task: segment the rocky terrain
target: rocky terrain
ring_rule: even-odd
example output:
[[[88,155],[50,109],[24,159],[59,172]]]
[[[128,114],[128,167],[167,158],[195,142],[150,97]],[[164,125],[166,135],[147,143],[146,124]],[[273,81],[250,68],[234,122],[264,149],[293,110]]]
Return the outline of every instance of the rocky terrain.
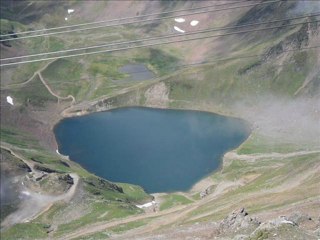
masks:
[[[68,58],[59,57],[55,60],[1,67],[1,205],[1,239],[247,239],[319,239],[320,193],[319,183],[320,159],[320,101],[320,50],[316,47],[320,41],[318,16],[284,21],[279,24],[269,23],[259,27],[277,27],[262,31],[246,32],[223,36],[108,53]],[[58,153],[53,130],[55,124],[65,117],[81,115],[124,106],[133,106],[201,110],[242,118],[251,125],[252,134],[240,147],[225,154],[220,170],[209,175],[187,192],[162,193],[151,196],[145,193],[141,187],[124,183],[112,183],[88,172],[69,158]],[[215,10],[233,4],[229,1],[103,1],[74,1],[58,3],[54,1],[19,1],[3,0],[1,4],[1,35],[51,27],[88,22],[212,5]],[[173,26],[175,13],[172,17],[142,24],[117,26],[108,28],[62,34],[1,42],[1,59],[5,58],[102,44],[113,41],[125,41],[175,33]],[[218,35],[253,29],[250,25],[237,30],[230,27],[289,18],[319,12],[319,4],[313,1],[273,1],[269,3],[256,0],[248,3],[266,3],[232,10],[209,12],[185,16],[186,22],[178,26],[188,31],[196,30],[188,22],[198,20],[197,30],[226,27],[213,33]],[[151,80],[126,82],[126,76],[118,70],[127,63],[142,63],[156,76]],[[154,201],[150,208],[136,207]],[[3,191],[12,193],[4,202]],[[6,100],[9,95],[13,100],[13,105]],[[74,9],[74,13],[68,14],[66,9]]]

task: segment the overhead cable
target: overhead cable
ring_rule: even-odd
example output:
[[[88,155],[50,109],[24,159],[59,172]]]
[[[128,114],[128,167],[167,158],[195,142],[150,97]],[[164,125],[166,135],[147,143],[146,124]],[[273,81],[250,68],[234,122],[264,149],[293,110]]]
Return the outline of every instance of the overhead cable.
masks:
[[[319,22],[319,20],[315,20],[313,21],[309,21],[301,23],[289,24],[284,25],[275,27],[271,27],[241,31],[222,34],[205,36],[201,37],[197,37],[188,39],[166,41],[158,43],[153,43],[140,45],[136,46],[124,47],[113,49],[103,50],[90,52],[74,54],[67,55],[55,57],[51,57],[32,60],[21,61],[17,62],[0,64],[0,67],[14,65],[28,63],[43,61],[52,60],[60,58],[68,58],[72,57],[89,55],[101,53],[115,52],[120,51],[133,49],[138,48],[142,48],[146,47],[162,45],[166,44],[183,42],[196,40],[212,38],[213,37],[218,37],[227,36],[235,34],[241,34],[245,33],[261,31],[268,30],[285,27],[291,26],[295,26],[303,24],[318,22]]]
[[[278,2],[280,1],[278,0],[274,1],[271,1],[259,3],[243,5],[241,6],[237,6],[226,8],[217,9],[200,11],[199,12],[189,13],[172,16],[168,16],[157,18],[140,20],[123,23],[118,23],[100,26],[97,26],[85,28],[67,30],[49,33],[45,33],[34,35],[18,37],[6,39],[1,39],[0,42],[8,41],[12,41],[22,39],[26,39],[38,37],[47,36],[65,33],[90,30],[101,28],[111,27],[132,24],[161,20],[165,19],[169,19],[175,17],[189,16],[204,13],[214,12],[228,10],[236,9],[240,8],[253,6],[262,5],[269,3],[273,3]]]
[[[157,40],[165,38],[186,36],[195,34],[211,32],[212,31],[218,31],[234,29],[239,28],[255,26],[287,21],[295,20],[310,17],[315,17],[320,15],[320,13],[316,13],[309,15],[305,15],[292,18],[280,19],[270,21],[255,23],[246,24],[234,26],[217,28],[211,28],[202,30],[187,32],[189,33],[177,33],[146,38],[128,41],[124,41],[116,42],[105,44],[78,48],[70,49],[55,51],[41,53],[19,56],[0,59],[2,61],[6,61],[24,58],[34,57],[39,56],[48,55],[52,55],[62,53],[78,51],[98,48],[114,46],[118,45],[127,44],[137,43],[145,41]]]
[[[200,7],[184,9],[176,10],[172,11],[168,11],[150,14],[146,14],[142,15],[129,17],[114,19],[104,20],[92,22],[78,24],[63,26],[49,28],[33,30],[20,32],[13,33],[0,35],[0,37],[12,36],[16,35],[20,35],[38,32],[48,31],[60,29],[70,28],[82,26],[92,25],[110,22],[120,21],[134,19],[138,18],[154,16],[179,12],[188,11],[198,10],[201,9],[214,7],[228,5],[238,3],[244,1],[233,1],[235,2],[230,2],[228,3],[211,5]]]

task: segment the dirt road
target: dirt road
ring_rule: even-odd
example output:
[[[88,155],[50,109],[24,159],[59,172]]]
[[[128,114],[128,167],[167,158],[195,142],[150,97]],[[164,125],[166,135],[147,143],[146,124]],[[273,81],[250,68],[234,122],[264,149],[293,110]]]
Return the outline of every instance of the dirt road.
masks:
[[[8,89],[21,87],[27,84],[33,80],[37,75],[39,76],[40,80],[47,89],[51,95],[57,98],[59,100],[57,101],[70,99],[72,100],[71,104],[72,106],[75,102],[75,100],[74,96],[70,95],[69,95],[65,97],[60,96],[53,91],[52,89],[44,79],[41,73],[51,64],[57,60],[55,60],[46,64],[45,66],[38,70],[34,72],[34,74],[26,81],[22,83],[12,84],[5,87],[2,89]]]
[[[132,222],[145,219],[146,220],[151,219],[144,227],[134,229],[121,235],[115,236],[117,238],[125,239],[130,236],[149,233],[163,226],[173,224],[180,220],[186,219],[187,215],[199,207],[206,205],[208,203],[213,201],[232,188],[241,186],[244,184],[240,180],[234,181],[222,182],[217,185],[213,193],[202,199],[194,202],[188,205],[174,207],[164,211],[153,213],[147,213],[118,220],[97,223],[83,227],[71,233],[64,236],[63,239],[72,239],[102,231],[115,226]],[[295,152],[283,154],[276,153],[247,155],[238,155],[234,153],[226,157],[231,157],[234,159],[240,159],[250,161],[265,158],[287,158],[297,156],[301,156],[306,154],[319,153],[320,151],[301,151],[299,152]],[[297,176],[296,183],[290,182],[291,186],[295,186],[308,177],[314,174],[318,171],[320,166],[309,171],[308,170],[306,175]],[[278,187],[267,191],[272,192],[277,192],[283,190],[284,186],[278,186]],[[213,210],[197,217],[205,217],[217,211],[219,209],[213,209]],[[265,190],[258,194],[249,195],[245,198],[257,197],[256,196],[266,194]],[[223,208],[231,207],[233,203],[226,203]]]
[[[19,207],[17,211],[14,212],[5,218],[1,224],[1,227],[6,228],[13,225],[17,223],[21,223],[30,221],[36,218],[44,212],[48,210],[54,203],[59,201],[63,201],[67,202],[71,200],[75,193],[79,180],[79,176],[75,173],[71,173],[70,175],[73,179],[73,184],[67,192],[63,194],[59,195],[51,195],[41,194],[33,191],[24,186],[24,190],[20,193],[23,200]],[[1,148],[5,149],[13,155],[21,160],[30,167],[33,173],[38,174],[42,174],[34,168],[34,163],[24,158],[24,157],[17,153],[7,146],[1,145]]]

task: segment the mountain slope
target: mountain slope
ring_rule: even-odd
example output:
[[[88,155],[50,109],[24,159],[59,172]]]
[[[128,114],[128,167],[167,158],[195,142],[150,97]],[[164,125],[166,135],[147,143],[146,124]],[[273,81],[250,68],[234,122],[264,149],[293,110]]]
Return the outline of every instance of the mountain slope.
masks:
[[[27,190],[34,197],[38,192],[44,197],[53,193],[57,197],[68,192],[72,186],[76,186],[73,198],[65,201],[48,202],[30,219],[19,219],[9,224],[4,218],[17,209],[25,209],[19,201],[1,207],[1,236],[7,239],[70,239],[75,237],[87,239],[120,238],[151,238],[184,239],[191,236],[206,239],[217,237],[229,239],[242,235],[246,239],[257,239],[270,238],[287,239],[296,236],[313,239],[319,234],[319,208],[319,167],[320,73],[320,48],[306,49],[319,44],[319,22],[314,22],[318,17],[282,22],[281,28],[238,34],[111,53],[68,58],[1,68],[1,176],[11,171],[14,175],[6,177],[10,186],[14,186],[18,195]],[[57,145],[52,131],[55,124],[65,116],[73,116],[125,106],[138,106],[187,109],[210,111],[243,118],[252,125],[252,136],[237,149],[225,155],[222,168],[198,183],[189,192],[155,195],[155,200],[160,206],[157,212],[145,212],[135,206],[153,200],[141,187],[123,183],[112,183],[93,175],[71,160],[56,153]],[[121,1],[72,1],[59,4],[53,1],[40,2],[28,1],[1,1],[1,34],[73,24],[209,5],[208,1]],[[134,25],[128,25],[5,42],[1,46],[1,58],[101,44],[111,41],[125,41],[174,33],[174,17],[164,20]],[[229,27],[293,17],[316,11],[319,6],[313,2],[282,1],[258,6],[186,16],[186,23],[178,25],[188,31],[195,30],[188,23],[194,19],[200,20],[196,30],[212,27]],[[138,82],[125,81],[127,75],[120,72],[119,68],[129,63],[144,63],[155,75],[155,79]],[[235,217],[243,226],[231,233],[223,231],[225,224],[231,224],[227,217],[232,211],[244,207],[263,224],[246,225],[240,213]],[[250,30],[253,26],[231,30],[221,30],[214,33],[219,34]],[[298,224],[284,225],[276,219],[281,215]],[[6,103],[6,95],[14,98],[14,107]],[[230,4],[230,1],[214,1],[209,4]],[[67,15],[67,8],[75,9],[74,14]],[[75,183],[72,173],[79,176],[79,183]],[[285,26],[300,22],[305,24],[293,26]],[[277,24],[269,24],[258,27],[271,27]],[[196,61],[204,64],[187,65]],[[199,197],[204,192],[208,194],[203,198]],[[292,218],[297,213],[301,218]]]

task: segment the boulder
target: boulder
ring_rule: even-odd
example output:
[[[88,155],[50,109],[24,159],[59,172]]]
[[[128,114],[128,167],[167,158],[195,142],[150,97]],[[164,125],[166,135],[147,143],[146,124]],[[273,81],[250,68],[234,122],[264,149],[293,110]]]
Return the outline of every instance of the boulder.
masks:
[[[221,233],[226,232],[238,232],[242,230],[256,229],[261,223],[255,218],[251,218],[248,213],[244,208],[238,209],[240,210],[235,211],[230,214],[221,222],[219,226],[219,230]]]

